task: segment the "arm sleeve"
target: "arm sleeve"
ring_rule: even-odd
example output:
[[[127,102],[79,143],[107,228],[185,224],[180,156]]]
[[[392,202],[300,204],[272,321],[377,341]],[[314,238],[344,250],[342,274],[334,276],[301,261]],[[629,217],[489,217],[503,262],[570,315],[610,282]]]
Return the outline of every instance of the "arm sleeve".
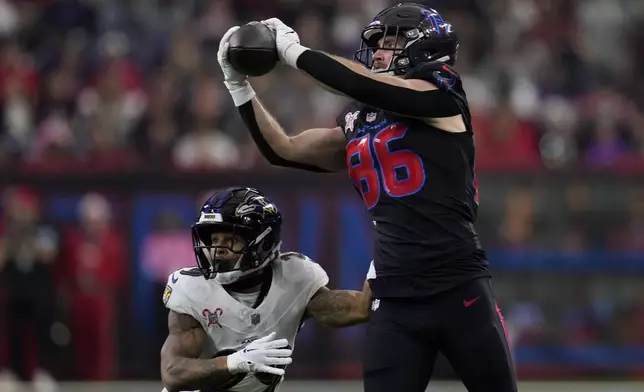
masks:
[[[388,84],[359,74],[322,52],[307,49],[297,60],[297,67],[321,83],[360,102],[377,108],[404,116],[422,118],[430,118],[449,117],[461,114],[460,108],[449,92],[439,86],[438,90],[426,91],[418,91]],[[423,72],[422,78],[418,71],[416,76],[408,77],[406,79],[422,79],[434,84]]]
[[[327,170],[316,166],[296,162],[285,159],[279,156],[265,139],[257,123],[251,100],[238,108],[241,116],[253,139],[261,153],[271,164],[278,166],[287,167],[322,173],[331,173]]]

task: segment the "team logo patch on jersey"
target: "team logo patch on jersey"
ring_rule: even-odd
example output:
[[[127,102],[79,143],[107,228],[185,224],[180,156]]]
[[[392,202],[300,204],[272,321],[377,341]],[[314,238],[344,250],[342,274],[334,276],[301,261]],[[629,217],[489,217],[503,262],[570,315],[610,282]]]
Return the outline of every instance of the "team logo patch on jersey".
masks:
[[[358,117],[360,112],[358,111],[354,111],[356,112],[351,112],[346,114],[345,119],[345,134],[348,134],[354,130],[355,122],[356,121]]]
[[[166,285],[163,295],[163,301],[164,305],[167,305],[167,303],[169,300],[172,293],[172,288],[168,285]]]
[[[440,71],[435,71],[433,74],[437,81],[440,85],[446,88],[452,88],[456,83],[457,79],[455,75],[450,71],[450,77],[446,78],[441,75]]]
[[[371,122],[375,121],[377,117],[377,113],[374,112],[366,114],[365,122]]]
[[[221,308],[217,308],[213,311],[208,310],[210,309],[203,309],[202,314],[203,317],[206,318],[207,322],[207,326],[217,325],[219,328],[223,328],[219,322],[219,317],[223,314],[223,310]]]
[[[261,319],[259,314],[252,314],[251,317],[251,323],[252,325],[256,325],[260,323]]]

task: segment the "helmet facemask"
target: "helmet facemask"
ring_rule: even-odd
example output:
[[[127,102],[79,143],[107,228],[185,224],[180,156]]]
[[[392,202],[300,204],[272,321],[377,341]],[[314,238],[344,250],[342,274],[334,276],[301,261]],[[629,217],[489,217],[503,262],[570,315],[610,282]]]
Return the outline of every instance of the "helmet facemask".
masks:
[[[222,284],[229,284],[239,280],[243,276],[248,275],[263,268],[279,254],[280,242],[271,249],[262,249],[275,243],[269,238],[272,234],[272,228],[268,226],[254,238],[256,231],[242,225],[209,222],[194,224],[192,230],[194,247],[199,268],[206,279],[216,279]],[[267,253],[261,251],[270,251],[267,257],[259,257]]]
[[[361,46],[355,55],[355,60],[375,72],[386,72],[392,75],[405,75],[409,69],[426,62],[442,62],[453,65],[456,60],[458,48],[458,39],[450,24],[445,21],[435,10],[417,4],[401,3],[383,10],[363,31],[361,37]],[[374,70],[374,54],[379,51],[388,51],[393,51],[388,67],[379,67]],[[387,47],[387,37],[397,37],[404,40],[404,45],[399,43],[394,47]]]
[[[252,188],[227,188],[213,194],[201,208],[198,220],[192,227],[193,243],[197,264],[202,275],[207,279],[214,279],[224,285],[234,283],[244,277],[262,269],[278,257],[281,245],[281,214],[275,205],[264,195]]]
[[[407,48],[418,40],[419,36],[416,29],[393,26],[374,25],[367,28],[363,31],[361,45],[360,49],[355,53],[355,60],[361,63],[375,73],[388,73],[392,75],[403,75],[406,71],[410,64],[407,54]],[[377,62],[374,56],[379,52],[388,52],[392,53],[386,66],[380,66],[376,68]]]

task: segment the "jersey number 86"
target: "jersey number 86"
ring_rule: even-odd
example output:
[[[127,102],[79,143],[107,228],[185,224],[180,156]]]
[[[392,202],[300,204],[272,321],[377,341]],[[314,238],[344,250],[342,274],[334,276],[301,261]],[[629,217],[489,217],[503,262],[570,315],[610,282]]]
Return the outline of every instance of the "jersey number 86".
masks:
[[[422,160],[418,155],[409,150],[391,151],[389,145],[391,141],[404,138],[408,128],[401,124],[395,124],[373,135],[369,134],[352,140],[346,146],[346,156],[349,175],[360,192],[367,208],[370,209],[377,205],[382,188],[389,197],[398,198],[411,195],[421,190],[425,182],[425,172]]]

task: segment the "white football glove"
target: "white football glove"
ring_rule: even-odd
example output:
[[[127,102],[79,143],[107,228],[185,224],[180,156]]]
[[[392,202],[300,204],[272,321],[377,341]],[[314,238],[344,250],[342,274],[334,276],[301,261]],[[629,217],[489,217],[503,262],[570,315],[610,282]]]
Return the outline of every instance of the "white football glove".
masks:
[[[290,27],[285,24],[280,20],[276,18],[273,18],[260,22],[264,24],[275,33],[276,46],[277,48],[279,58],[281,62],[297,69],[296,63],[299,56],[309,48],[300,45],[299,35]]]
[[[264,337],[256,340],[247,345],[244,349],[227,356],[227,364],[228,370],[231,374],[244,373],[253,373],[258,372],[276,375],[283,375],[285,370],[273,366],[287,365],[292,363],[292,350],[284,348],[288,345],[287,339],[274,340],[277,333],[274,332]]]
[[[235,106],[239,107],[249,101],[255,96],[255,92],[248,81],[248,76],[236,71],[228,61],[228,56],[229,40],[231,36],[240,26],[234,26],[227,31],[221,39],[217,56],[220,66],[224,75],[224,83],[228,89],[233,99]]]

